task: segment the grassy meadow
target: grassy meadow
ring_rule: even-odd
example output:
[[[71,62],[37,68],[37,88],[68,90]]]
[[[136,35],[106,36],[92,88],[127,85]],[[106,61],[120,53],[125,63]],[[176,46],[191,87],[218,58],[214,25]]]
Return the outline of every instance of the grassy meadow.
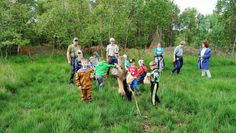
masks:
[[[38,55],[30,59],[26,56],[12,56],[7,60],[0,60],[0,132],[6,133],[10,132],[17,133],[31,132],[36,133],[44,133],[53,132],[58,133],[77,132],[115,132],[119,133],[128,132],[192,132],[190,133],[199,132],[207,133],[214,132],[219,132],[232,133],[236,131],[236,61],[232,58],[221,56],[212,56],[210,69],[212,74],[212,79],[202,78],[200,73],[197,69],[197,57],[187,55],[184,59],[184,65],[180,75],[171,75],[170,71],[172,67],[171,56],[165,57],[166,67],[162,74],[158,94],[161,100],[161,104],[155,107],[150,104],[150,96],[149,85],[141,85],[140,87],[142,94],[138,98],[138,103],[143,117],[139,117],[134,101],[130,102],[118,95],[118,86],[116,80],[112,77],[106,80],[104,90],[98,91],[95,81],[93,88],[93,101],[88,103],[80,101],[80,91],[76,86],[68,84],[70,68],[64,55]],[[152,59],[151,53],[133,55],[136,59],[144,57],[147,65]]]

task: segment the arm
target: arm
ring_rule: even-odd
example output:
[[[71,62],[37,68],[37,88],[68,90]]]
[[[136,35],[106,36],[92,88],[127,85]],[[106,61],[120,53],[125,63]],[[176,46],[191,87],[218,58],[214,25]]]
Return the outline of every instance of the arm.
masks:
[[[117,52],[116,57],[120,56],[119,55],[119,48],[116,44],[117,49],[116,52]]]
[[[164,48],[162,48],[162,57],[164,54]]]
[[[157,49],[155,47],[154,52],[154,56],[157,56]]]
[[[211,55],[211,51],[210,48],[206,54],[203,54],[205,55],[201,58],[205,59],[209,59]]]
[[[70,47],[68,47],[67,52],[67,59],[69,64],[71,64],[71,60],[70,51]]]
[[[177,52],[177,46],[174,50],[173,57],[173,62],[177,61],[176,60],[175,56]]]
[[[76,84],[79,88],[81,86],[80,79],[80,73],[78,71],[76,74]]]
[[[106,52],[106,58],[108,62],[108,50],[109,50],[107,45]]]

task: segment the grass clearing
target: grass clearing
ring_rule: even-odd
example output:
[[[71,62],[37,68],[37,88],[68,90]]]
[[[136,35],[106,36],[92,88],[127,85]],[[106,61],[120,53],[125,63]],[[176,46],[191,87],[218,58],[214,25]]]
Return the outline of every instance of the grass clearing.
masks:
[[[93,92],[93,101],[89,103],[80,102],[80,91],[74,86],[68,84],[69,74],[70,68],[66,61],[66,58],[62,55],[40,55],[34,57],[32,61],[26,56],[11,57],[7,60],[0,60],[0,132],[90,132],[94,131],[99,132],[142,132],[146,131],[151,132],[223,132],[232,133],[236,131],[236,61],[231,58],[226,58],[218,56],[211,59],[211,67],[212,79],[202,78],[196,66],[197,58],[192,56],[186,56],[184,59],[184,66],[180,75],[171,75],[170,69],[172,68],[171,57],[166,57],[165,60],[167,66],[161,76],[160,86],[158,92],[162,103],[158,107],[153,107],[150,102],[150,94],[148,85],[141,85],[140,87],[142,94],[138,99],[140,109],[143,116],[147,116],[147,119],[138,115],[134,102],[129,102],[125,99],[119,96],[117,90],[118,85],[114,78],[107,79],[104,90],[98,92],[94,81]],[[151,59],[151,54],[145,54],[145,56],[139,53],[136,59],[145,57],[146,65]]]

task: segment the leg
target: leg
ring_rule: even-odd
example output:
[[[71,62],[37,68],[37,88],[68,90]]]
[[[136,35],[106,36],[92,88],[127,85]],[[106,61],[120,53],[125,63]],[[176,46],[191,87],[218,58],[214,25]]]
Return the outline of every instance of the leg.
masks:
[[[85,89],[81,89],[81,99],[82,101],[86,100],[86,94],[87,96],[86,91]]]
[[[176,70],[178,74],[179,64],[179,60],[176,60],[175,62],[175,66],[173,70],[172,69],[172,73],[175,73]]]
[[[85,90],[87,91],[87,95],[86,100],[91,100],[92,98],[92,92],[90,87],[89,89]]]
[[[151,83],[150,91],[151,93],[151,102],[154,106],[155,102],[153,98],[154,96],[154,94],[153,96],[154,92],[153,93],[155,85],[152,81]]]
[[[75,59],[71,59],[71,68],[70,81],[69,83],[74,83],[74,77],[76,69],[75,63]]]
[[[112,64],[112,57],[110,56],[108,56],[108,64]],[[110,66],[107,71],[107,75],[109,75],[110,71]]]
[[[202,69],[202,75],[200,76],[204,77],[206,72],[206,71]]]
[[[136,94],[140,94],[140,91],[138,87],[138,83],[136,79],[134,80],[133,81],[133,88],[135,89],[136,93]]]
[[[160,100],[157,94],[159,86],[159,83],[156,83],[156,89],[155,102],[160,103]]]
[[[206,70],[206,71],[208,78],[211,78],[211,74],[209,70]]]
[[[126,80],[127,79],[123,80],[123,87],[126,95],[129,101],[133,100],[132,99],[132,94],[129,89],[129,85],[128,85]]]
[[[98,76],[100,77],[97,77],[97,84],[98,82],[99,89],[103,88],[104,84],[104,80],[102,76]]]
[[[179,74],[181,69],[183,65],[183,60],[181,58],[178,62],[177,74]]]
[[[146,73],[144,73],[140,75],[138,79],[138,84],[143,84],[144,79],[146,75]]]

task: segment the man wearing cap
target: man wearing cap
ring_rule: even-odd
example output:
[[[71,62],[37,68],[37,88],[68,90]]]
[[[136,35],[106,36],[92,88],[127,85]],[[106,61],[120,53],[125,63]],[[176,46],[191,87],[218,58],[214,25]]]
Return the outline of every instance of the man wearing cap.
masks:
[[[173,60],[175,66],[172,71],[172,73],[173,75],[176,71],[178,75],[183,65],[183,49],[186,44],[186,42],[185,41],[181,41],[179,45],[180,46],[178,46],[174,49]]]
[[[76,36],[73,40],[73,44],[69,45],[67,51],[67,58],[68,62],[71,66],[71,70],[70,79],[69,83],[74,83],[74,76],[76,71],[76,67],[77,59],[76,61],[78,54],[78,52],[81,52],[81,47],[77,44],[79,44],[79,41],[77,37]]]
[[[110,43],[111,44],[107,45],[106,51],[106,55],[108,64],[113,64],[114,66],[114,63],[118,63],[118,59],[117,58],[119,54],[119,48],[115,43],[115,39],[114,38],[110,38]],[[108,76],[109,74],[109,69],[107,74]]]

